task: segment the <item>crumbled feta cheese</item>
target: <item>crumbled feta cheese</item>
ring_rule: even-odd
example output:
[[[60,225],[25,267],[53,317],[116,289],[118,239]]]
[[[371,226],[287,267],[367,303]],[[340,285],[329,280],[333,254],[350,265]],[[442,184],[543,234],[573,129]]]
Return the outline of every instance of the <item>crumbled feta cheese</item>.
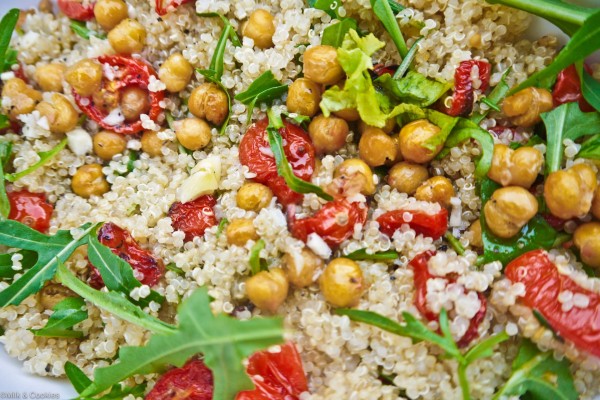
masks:
[[[120,108],[118,107],[114,109],[101,121],[111,126],[115,126],[120,124],[124,122],[126,120],[125,119]]]
[[[93,146],[92,138],[88,132],[81,128],[78,128],[66,133],[67,139],[67,144],[69,148],[72,152],[78,156],[83,156],[87,154],[92,152]]]
[[[307,238],[307,246],[318,256],[324,259],[327,259],[331,257],[332,251],[330,247],[327,244],[319,235],[315,233],[310,233]]]
[[[151,92],[158,92],[163,91],[166,89],[166,85],[159,79],[158,79],[153,75],[152,74],[149,78],[148,90]]]

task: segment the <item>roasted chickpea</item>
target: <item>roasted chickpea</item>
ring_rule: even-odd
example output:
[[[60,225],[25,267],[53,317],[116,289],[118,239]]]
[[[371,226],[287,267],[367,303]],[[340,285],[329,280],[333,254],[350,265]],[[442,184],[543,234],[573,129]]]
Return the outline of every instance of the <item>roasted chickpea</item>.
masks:
[[[594,197],[592,203],[591,211],[593,216],[598,219],[600,219],[600,186],[598,186],[595,192]]]
[[[142,135],[141,139],[141,143],[142,151],[153,157],[157,157],[162,156],[162,149],[164,145],[164,141],[158,137],[158,132],[149,130],[146,130]]]
[[[403,158],[407,161],[421,164],[430,162],[443,148],[443,143],[438,145],[432,150],[425,147],[428,141],[439,134],[441,129],[427,120],[421,119],[412,122],[406,125],[401,129],[399,138],[400,142],[400,146]]]
[[[179,92],[185,88],[190,81],[193,73],[193,66],[185,59],[181,53],[172,53],[160,67],[158,73],[160,79],[165,85],[168,91],[175,93]]]
[[[52,0],[40,0],[38,4],[38,7],[39,11],[46,13],[53,13],[53,7]]]
[[[196,118],[186,118],[175,123],[176,136],[180,144],[190,150],[195,151],[204,148],[210,143],[211,137],[211,128],[204,120]]]
[[[272,39],[276,29],[274,22],[274,17],[267,11],[263,9],[258,9],[251,13],[247,22],[242,26],[242,35],[253,40],[255,46],[261,49],[269,48],[273,46],[273,41]]]
[[[520,186],[528,189],[535,181],[541,169],[543,162],[543,156],[540,151],[532,147],[523,147],[513,150],[509,147],[503,144],[495,144],[492,163],[487,176],[494,181],[504,186]]]
[[[245,210],[257,212],[266,207],[270,204],[273,197],[273,191],[268,187],[259,183],[249,182],[244,184],[239,190],[236,197],[237,206]]]
[[[477,219],[477,220],[473,222],[469,228],[468,233],[470,236],[470,245],[476,248],[483,248],[482,234],[481,223],[479,219]]]
[[[259,309],[268,311],[274,313],[283,303],[288,295],[289,285],[285,272],[280,268],[275,268],[268,271],[262,271],[248,279],[246,282],[246,290],[249,300],[256,305]]]
[[[360,120],[360,115],[357,109],[353,108],[347,108],[333,113],[336,117],[341,118],[348,122],[355,122]]]
[[[49,282],[44,286],[38,294],[38,299],[39,303],[44,309],[48,310],[52,310],[58,303],[62,301],[68,297],[77,297],[77,294],[76,294],[68,288],[58,283],[53,282]]]
[[[450,205],[451,198],[455,196],[455,191],[451,181],[448,178],[440,176],[436,176],[427,180],[419,187],[417,189],[415,193],[415,197],[417,200],[435,203],[439,203],[443,207],[448,208]]]
[[[108,131],[99,131],[93,138],[93,149],[96,155],[98,155],[102,160],[109,161],[116,155],[124,152],[127,146],[127,142],[124,137],[120,134]]]
[[[188,101],[188,105],[190,112],[198,118],[202,118],[216,125],[221,125],[228,115],[229,107],[227,95],[215,84],[211,83],[204,83],[197,87],[193,90]]]
[[[108,40],[115,52],[122,54],[140,53],[145,46],[147,33],[143,25],[133,19],[125,18],[108,33]]]
[[[307,248],[303,248],[300,253],[286,253],[283,257],[283,261],[289,282],[295,287],[302,288],[309,286],[316,280],[316,274],[318,270],[322,269],[324,264],[322,259],[320,258],[313,252]]]
[[[79,196],[84,198],[88,198],[92,196],[100,196],[111,190],[102,172],[102,166],[99,164],[90,164],[82,166],[78,169],[72,179],[72,183],[71,184],[73,192]]]
[[[289,112],[296,113],[311,117],[315,116],[319,110],[319,105],[321,100],[322,90],[321,86],[311,80],[304,78],[299,78],[292,83],[289,88],[286,104]]]
[[[504,188],[497,189],[484,207],[484,213],[487,226],[493,234],[501,238],[510,238],[516,235],[521,229],[525,225],[535,216],[538,210],[538,203],[535,197],[528,191],[521,187],[513,186]]]
[[[231,245],[243,246],[250,240],[258,241],[259,237],[253,223],[251,219],[234,219],[227,225],[226,232],[227,242]]]
[[[130,87],[125,89],[121,93],[120,106],[126,121],[135,121],[139,120],[141,114],[147,114],[150,107],[150,101],[147,92],[140,88],[136,87]]]
[[[60,94],[55,93],[51,95],[50,101],[42,101],[36,106],[36,110],[47,119],[51,133],[65,133],[71,131],[76,127],[78,120],[78,113],[68,99],[64,96]]]
[[[22,114],[29,114],[35,109],[37,102],[42,100],[42,96],[41,93],[25,83],[22,79],[16,78],[12,78],[5,82],[2,88],[2,97],[6,97],[10,100],[8,106],[3,106],[4,112],[8,114],[11,120],[17,120],[17,117]]]
[[[326,45],[320,45],[308,48],[304,54],[303,69],[305,78],[309,79],[314,82],[325,85],[332,85],[344,78],[345,74],[337,59],[337,51],[334,47]]]
[[[56,63],[51,63],[38,67],[35,72],[34,78],[39,87],[44,91],[51,92],[63,92],[63,83],[66,67],[64,64]]]
[[[575,246],[579,249],[581,260],[588,265],[595,268],[600,268],[600,222],[589,222],[578,227],[574,233],[573,237]]]
[[[128,17],[128,13],[127,4],[122,0],[98,0],[94,6],[94,15],[97,22],[105,31],[109,31],[119,24],[123,20]]]
[[[511,122],[516,125],[524,127],[530,127],[540,122],[542,113],[552,110],[553,106],[553,98],[551,93],[547,90],[533,87],[529,87],[518,92],[513,95],[506,98],[502,105],[502,110],[505,115],[510,118]]]
[[[566,170],[552,172],[547,178],[544,187],[544,197],[547,205],[550,211],[554,216],[567,220],[573,218],[580,218],[586,215],[590,211],[594,194],[597,188],[597,179],[594,170],[588,164],[577,164]]]
[[[373,178],[373,173],[370,167],[365,162],[360,159],[347,159],[338,166],[335,170],[333,183],[337,189],[337,194],[346,194],[350,195],[356,193],[361,193],[364,195],[369,196],[374,194],[376,189]]]
[[[381,128],[385,133],[390,134],[393,132],[396,127],[397,123],[395,118],[391,118],[386,121],[385,127]],[[362,134],[369,128],[374,128],[374,127],[367,124],[363,121],[361,120],[358,125],[358,130],[360,134]]]
[[[410,195],[414,194],[419,187],[429,178],[428,169],[421,165],[407,162],[400,162],[391,168],[388,175],[387,181],[390,186],[402,193],[406,193]]]
[[[103,71],[101,65],[96,61],[89,59],[85,59],[78,62],[66,70],[65,75],[65,79],[79,95],[86,97],[100,91],[102,81]]]
[[[366,162],[369,166],[374,167],[381,166],[388,162],[396,159],[397,155],[396,145],[393,139],[382,130],[378,128],[372,128],[372,127],[365,130],[360,139],[358,147],[360,158]]]
[[[336,258],[328,264],[319,280],[321,291],[326,300],[335,307],[352,307],[357,305],[367,286],[360,266],[355,262],[346,258]]]
[[[342,119],[335,117],[327,117],[320,115],[311,120],[308,131],[314,145],[316,153],[320,155],[325,154],[333,153],[339,150],[345,145],[349,130],[347,122]]]

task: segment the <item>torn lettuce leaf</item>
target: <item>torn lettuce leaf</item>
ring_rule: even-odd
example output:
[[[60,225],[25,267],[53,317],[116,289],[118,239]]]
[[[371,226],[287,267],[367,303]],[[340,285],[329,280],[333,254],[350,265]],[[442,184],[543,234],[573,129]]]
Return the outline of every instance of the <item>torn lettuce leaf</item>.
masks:
[[[375,80],[375,84],[380,86],[386,94],[400,102],[418,105],[421,107],[426,107],[431,105],[441,98],[452,86],[452,83],[430,79],[423,75],[415,71],[409,71],[402,79],[393,79],[391,75],[385,74]]]

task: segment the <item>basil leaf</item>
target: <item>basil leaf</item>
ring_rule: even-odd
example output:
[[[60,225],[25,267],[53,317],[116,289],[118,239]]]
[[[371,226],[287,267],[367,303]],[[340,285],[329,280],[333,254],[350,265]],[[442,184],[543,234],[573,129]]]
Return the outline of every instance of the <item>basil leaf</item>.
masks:
[[[409,71],[405,77],[398,79],[392,78],[389,74],[385,74],[376,79],[374,83],[379,86],[388,94],[393,98],[403,103],[413,104],[422,107],[427,107],[431,105],[441,98],[453,85],[448,82],[431,79],[415,71]]]
[[[35,171],[47,163],[64,148],[67,144],[67,139],[66,137],[56,146],[48,151],[38,153],[40,160],[30,167],[20,172],[12,174],[6,174],[5,177],[6,181],[14,182]]]
[[[0,141],[0,219],[8,218],[10,211],[10,202],[6,193],[4,169],[7,165],[10,158],[12,154],[12,142],[4,141]]]
[[[260,252],[265,248],[265,243],[263,239],[259,239],[250,250],[250,255],[249,262],[251,270],[252,275],[255,275],[262,271],[267,269],[266,261],[260,258]]]
[[[360,249],[344,256],[346,258],[353,260],[372,260],[377,261],[394,260],[398,259],[399,255],[396,251],[392,250],[385,251],[374,253],[368,253],[366,249]]]
[[[7,53],[9,48],[10,41],[14,30],[16,26],[20,13],[20,9],[13,8],[6,13],[0,21],[0,66],[2,66],[2,73],[12,66],[7,61],[11,59],[11,55]]]
[[[85,301],[80,298],[68,297],[54,306],[52,314],[44,327],[40,329],[31,329],[35,336],[56,337],[79,338],[83,337],[83,332],[72,330],[73,326],[83,321],[88,318],[88,312],[81,309],[85,307]]]
[[[582,77],[582,92],[584,97],[588,102],[591,105],[598,111],[600,111],[600,82],[593,78],[588,72],[584,70]]]
[[[276,80],[272,72],[269,69],[260,76],[248,87],[246,91],[237,94],[234,98],[244,104],[248,105],[248,123],[251,122],[252,113],[255,106],[260,103],[265,103],[269,104],[274,100],[280,97],[287,92],[288,86],[282,84]]]
[[[14,275],[30,268],[35,264],[37,260],[37,256],[35,252],[26,250],[22,250],[16,253],[0,254],[0,279],[10,279],[14,277]],[[12,269],[13,264],[12,257],[16,254],[21,254],[22,258],[20,262],[22,267],[19,271]]]
[[[358,28],[357,21],[352,18],[344,18],[339,22],[328,27],[324,29],[321,42],[322,45],[328,45],[337,48],[341,46],[343,42],[345,35],[352,29],[357,30]]]
[[[403,59],[407,56],[408,49],[397,21],[393,10],[392,9],[388,0],[370,0],[371,6],[375,14],[382,23],[384,27],[389,34]]]
[[[512,70],[512,67],[509,67],[504,73],[500,81],[496,87],[491,91],[489,95],[482,100],[486,104],[492,109],[500,112],[500,105],[506,96],[510,89],[510,86],[506,83],[506,79]],[[470,120],[477,124],[480,124],[482,120],[486,118],[490,111],[485,111],[485,112],[474,114],[470,117]]]
[[[92,382],[78,366],[67,360],[64,367],[66,375],[72,385],[78,394],[82,393]]]
[[[106,39],[106,35],[100,33],[89,29],[84,21],[71,20],[70,27],[74,33],[84,39],[89,40],[92,35],[100,39]]]
[[[598,134],[589,138],[589,139],[582,143],[579,153],[577,155],[582,158],[593,159],[600,160],[600,134]]]

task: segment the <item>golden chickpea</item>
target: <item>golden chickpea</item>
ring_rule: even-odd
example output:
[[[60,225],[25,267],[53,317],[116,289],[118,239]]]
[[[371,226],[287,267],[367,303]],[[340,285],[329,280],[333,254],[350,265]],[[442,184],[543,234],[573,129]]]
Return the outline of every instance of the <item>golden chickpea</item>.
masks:
[[[77,297],[77,294],[61,284],[53,282],[49,282],[44,286],[38,294],[38,300],[40,304],[44,309],[51,310],[60,302],[69,297]]]
[[[64,96],[60,94],[55,93],[51,95],[51,102],[43,101],[36,106],[36,110],[39,111],[40,115],[46,117],[51,133],[65,133],[71,131],[77,126],[78,118],[78,113],[68,99]]]
[[[124,152],[127,146],[127,142],[124,137],[120,134],[108,131],[99,131],[93,138],[93,149],[96,155],[98,155],[102,160],[109,161],[116,155]]]
[[[165,84],[168,91],[175,93],[182,91],[190,81],[193,73],[193,66],[185,59],[181,53],[172,53],[160,67],[158,73],[160,80]]]
[[[158,135],[159,132],[148,130],[142,134],[141,143],[142,151],[153,157],[158,157],[162,156],[162,149],[164,145],[164,141],[159,138]]]
[[[260,183],[248,182],[249,183],[244,183],[237,193],[236,198],[237,206],[245,210],[257,212],[266,207],[270,204],[274,194],[270,188]]]
[[[122,54],[140,53],[145,46],[147,33],[143,25],[133,19],[125,18],[108,33],[108,40],[115,52]]]
[[[538,203],[535,197],[528,191],[521,187],[513,186],[504,188],[497,189],[484,207],[484,213],[487,226],[493,234],[501,238],[510,238],[516,235],[521,229],[525,225],[535,216],[538,210]]]
[[[52,0],[40,0],[38,4],[38,7],[39,11],[46,13],[53,13],[53,7]]]
[[[455,191],[451,181],[448,178],[440,176],[435,176],[424,182],[415,192],[415,197],[417,200],[435,203],[439,203],[441,206],[446,208],[450,207],[450,199],[455,196]]]
[[[227,225],[226,232],[227,241],[229,245],[244,246],[250,239],[255,241],[259,239],[259,237],[257,233],[252,220],[248,219],[234,219]]]
[[[2,88],[2,97],[6,97],[10,99],[10,105],[7,107],[3,107],[4,112],[8,114],[11,120],[17,120],[18,115],[31,113],[35,109],[37,102],[42,100],[42,96],[41,93],[25,83],[22,79],[16,78],[12,78],[5,82]]]
[[[483,248],[482,231],[481,227],[481,223],[479,219],[477,219],[477,220],[473,222],[469,228],[468,232],[470,236],[470,245],[476,248]]]
[[[319,110],[319,105],[321,100],[322,90],[321,86],[311,80],[304,78],[299,78],[292,83],[289,88],[286,104],[289,112],[296,113],[311,117],[315,116]]]
[[[85,59],[78,62],[66,70],[65,75],[65,79],[79,95],[86,97],[100,91],[103,74],[102,66],[96,61],[89,59]]]
[[[397,123],[395,118],[391,118],[386,121],[385,127],[381,128],[385,133],[390,134],[393,132],[396,127]],[[358,130],[360,134],[362,134],[369,128],[374,128],[374,127],[367,124],[363,121],[361,120],[358,125]]]
[[[195,151],[204,148],[210,143],[211,137],[211,128],[205,121],[197,118],[186,118],[175,123],[176,136],[180,144],[190,150]]]
[[[333,153],[339,150],[345,145],[349,130],[349,126],[345,120],[335,117],[327,117],[320,115],[311,120],[308,131],[314,145],[316,153],[319,155]]]
[[[589,222],[578,227],[574,233],[573,237],[575,246],[579,249],[581,260],[586,264],[594,268],[600,268],[600,222]]]
[[[274,313],[283,303],[288,295],[289,285],[285,272],[280,268],[275,268],[269,271],[262,271],[248,279],[246,282],[246,290],[249,300],[260,309]]]
[[[595,192],[594,197],[592,203],[591,211],[593,216],[597,219],[600,219],[600,186],[598,186]]]
[[[94,15],[97,22],[105,31],[109,31],[119,24],[123,20],[128,17],[128,13],[127,4],[122,0],[98,0],[94,6]]]
[[[407,161],[421,164],[430,162],[443,148],[443,143],[438,145],[432,150],[426,147],[428,141],[439,134],[441,129],[427,120],[421,119],[410,123],[404,126],[400,132],[400,146],[403,158]]]
[[[378,128],[368,128],[361,136],[358,147],[360,158],[366,162],[369,166],[373,167],[382,166],[387,162],[396,159],[397,155],[396,145],[393,139],[382,130]]]
[[[421,165],[407,162],[400,162],[391,168],[388,175],[387,181],[390,186],[402,193],[406,193],[410,195],[414,194],[419,187],[429,178],[428,169]]]
[[[229,112],[229,105],[227,96],[215,83],[204,83],[193,90],[188,101],[188,106],[191,113],[198,118],[202,118],[216,125],[221,125],[226,118]]]
[[[64,64],[56,63],[51,63],[38,67],[35,72],[34,78],[39,87],[44,91],[51,92],[63,92],[63,83],[66,67]]]
[[[333,113],[336,117],[341,118],[348,122],[355,122],[360,120],[360,115],[357,109],[353,108],[347,108]]]
[[[547,205],[550,211],[554,216],[567,220],[573,218],[580,218],[586,215],[591,209],[594,194],[597,188],[597,184],[596,175],[592,167],[586,164],[577,164],[566,170],[557,171],[550,174],[546,179],[544,187],[544,197]]]
[[[304,54],[303,69],[305,78],[309,79],[314,82],[325,85],[333,85],[345,77],[345,74],[337,59],[337,51],[334,47],[326,45],[320,45],[308,48]]]
[[[79,196],[84,198],[88,198],[92,196],[100,196],[111,190],[102,172],[102,166],[99,164],[90,164],[82,166],[78,169],[72,179],[72,183],[71,184],[73,192]]]
[[[328,302],[336,307],[352,307],[357,305],[367,286],[360,266],[355,262],[346,258],[336,258],[328,264],[319,280],[320,288],[323,295]]]
[[[318,270],[323,269],[324,261],[313,252],[307,248],[303,248],[301,252],[297,254],[287,253],[283,256],[283,264],[284,264],[289,282],[295,287],[302,288],[309,286],[316,280],[315,276]]]
[[[150,101],[147,92],[137,87],[131,87],[124,89],[121,93],[120,106],[126,121],[135,121],[139,120],[141,114],[147,114],[150,107]]]
[[[488,173],[489,178],[503,186],[520,186],[528,189],[535,181],[541,169],[543,162],[543,156],[540,151],[532,147],[523,147],[513,150],[509,147],[503,144],[496,144],[494,150],[492,164]]]
[[[340,194],[345,194],[350,195],[356,193],[360,193],[367,196],[373,195],[375,193],[376,189],[373,178],[373,173],[370,167],[361,159],[347,159],[338,166],[336,168],[334,172],[334,179],[333,183],[338,190],[336,191]]]
[[[272,39],[276,29],[274,22],[274,17],[267,11],[263,9],[258,9],[251,13],[247,22],[242,26],[242,35],[253,40],[255,46],[261,49],[269,48],[273,46],[273,41]]]
[[[505,115],[510,118],[511,122],[516,125],[524,127],[530,127],[540,122],[542,113],[552,110],[553,106],[553,101],[552,94],[547,90],[533,87],[529,87],[518,92],[513,95],[506,98],[502,105],[502,110]]]

